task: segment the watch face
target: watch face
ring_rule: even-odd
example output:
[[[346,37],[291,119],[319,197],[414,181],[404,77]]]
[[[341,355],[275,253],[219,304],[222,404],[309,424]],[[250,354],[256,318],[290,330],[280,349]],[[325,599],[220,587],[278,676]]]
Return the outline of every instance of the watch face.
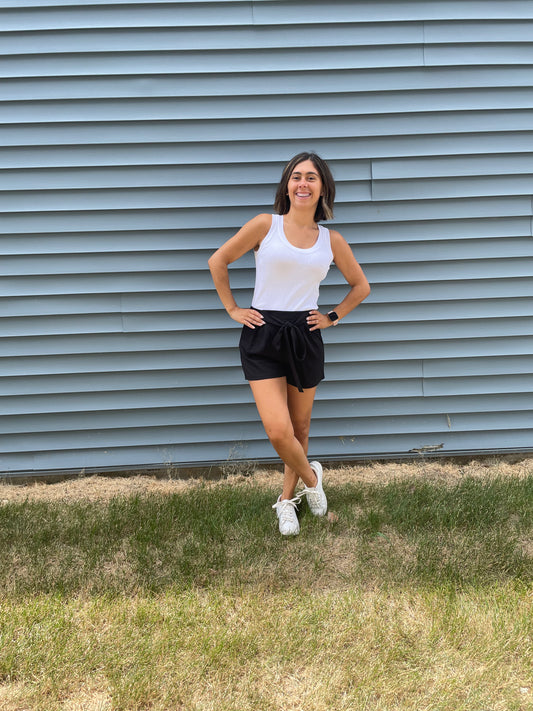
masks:
[[[331,321],[334,322],[339,320],[339,318],[336,312],[334,311],[332,311],[328,313],[328,316]]]

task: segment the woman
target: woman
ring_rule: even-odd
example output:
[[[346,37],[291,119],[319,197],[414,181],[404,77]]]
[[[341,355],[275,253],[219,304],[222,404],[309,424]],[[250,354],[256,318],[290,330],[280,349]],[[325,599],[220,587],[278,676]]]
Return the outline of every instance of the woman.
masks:
[[[304,152],[297,155],[285,167],[277,190],[274,207],[277,215],[260,214],[249,221],[209,258],[209,267],[219,296],[230,317],[243,325],[240,342],[241,360],[245,376],[251,387],[258,411],[270,441],[285,465],[282,492],[275,505],[281,535],[295,535],[300,533],[296,507],[304,494],[313,515],[324,516],[327,511],[327,501],[322,484],[322,468],[319,462],[308,462],[307,453],[311,414],[317,385],[324,377],[324,356],[321,330],[335,325],[369,295],[370,287],[348,244],[338,232],[324,228],[317,221],[332,218],[336,184],[327,165],[317,154]],[[230,287],[228,265],[250,250],[254,250],[256,263],[256,281],[251,308],[238,307]],[[332,261],[340,269],[350,288],[342,302],[326,315],[318,310],[319,285],[326,275]],[[300,478],[305,486],[296,496],[295,491]]]

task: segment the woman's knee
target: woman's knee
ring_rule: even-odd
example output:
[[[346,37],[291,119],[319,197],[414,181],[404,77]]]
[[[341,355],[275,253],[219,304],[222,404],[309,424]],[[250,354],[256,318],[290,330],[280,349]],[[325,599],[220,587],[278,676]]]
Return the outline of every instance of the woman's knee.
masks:
[[[308,419],[301,421],[293,421],[292,425],[293,425],[294,436],[301,442],[305,442],[309,437],[310,425],[310,421]]]
[[[265,424],[265,430],[268,437],[271,442],[276,449],[285,443],[293,440],[295,433],[291,423],[275,422]]]

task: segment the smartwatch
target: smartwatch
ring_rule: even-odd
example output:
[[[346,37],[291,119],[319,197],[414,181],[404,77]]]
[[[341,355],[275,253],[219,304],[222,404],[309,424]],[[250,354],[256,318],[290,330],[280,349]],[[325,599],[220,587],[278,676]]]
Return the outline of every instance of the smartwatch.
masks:
[[[327,313],[327,315],[334,326],[336,326],[337,325],[339,321],[339,317],[335,311],[331,311]]]

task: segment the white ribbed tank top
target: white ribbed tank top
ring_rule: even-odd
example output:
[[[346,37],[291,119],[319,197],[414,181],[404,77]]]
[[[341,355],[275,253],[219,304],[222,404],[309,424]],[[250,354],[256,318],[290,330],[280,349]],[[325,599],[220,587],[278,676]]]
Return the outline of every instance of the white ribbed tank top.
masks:
[[[302,311],[318,308],[319,285],[327,274],[333,259],[329,230],[320,225],[317,241],[311,248],[299,248],[292,245],[285,235],[282,215],[272,215],[271,228],[255,252],[256,270],[256,278],[252,306],[257,309],[291,311]]]

